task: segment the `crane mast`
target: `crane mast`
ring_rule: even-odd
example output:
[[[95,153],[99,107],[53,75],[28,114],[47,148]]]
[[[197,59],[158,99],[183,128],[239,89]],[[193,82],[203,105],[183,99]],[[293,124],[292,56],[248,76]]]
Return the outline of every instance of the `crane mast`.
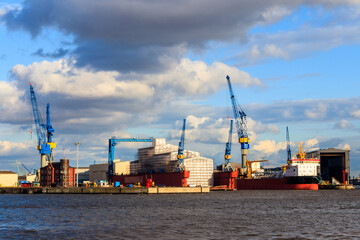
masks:
[[[232,106],[238,136],[238,140],[241,146],[242,162],[242,168],[246,168],[247,156],[249,153],[249,149],[250,145],[249,144],[250,140],[248,137],[246,121],[246,116],[247,116],[240,106],[237,102],[234,94],[229,76],[226,76],[226,77],[228,84]]]
[[[230,123],[230,127],[229,131],[228,140],[226,144],[225,155],[224,154],[225,162],[225,170],[230,171],[234,170],[233,169],[230,162],[231,158],[231,148],[232,142],[233,124],[233,120],[231,119]]]
[[[178,159],[178,170],[183,171],[184,169],[184,165],[183,161],[184,155],[184,148],[185,138],[185,134],[186,118],[185,120],[184,118],[183,123],[181,138],[179,144],[177,159]]]
[[[287,151],[287,164],[290,164],[291,156],[290,141],[288,126],[286,126],[286,135]]]
[[[46,124],[47,136],[47,145],[49,145],[51,150],[50,157],[51,162],[54,162],[53,151],[54,148],[56,148],[56,143],[52,141],[52,137],[55,130],[53,128],[51,124],[50,117],[50,105],[48,102],[46,110],[47,118]]]

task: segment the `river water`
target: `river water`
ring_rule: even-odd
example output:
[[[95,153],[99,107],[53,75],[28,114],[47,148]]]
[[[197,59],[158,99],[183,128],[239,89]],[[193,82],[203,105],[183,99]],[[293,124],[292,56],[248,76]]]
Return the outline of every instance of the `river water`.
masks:
[[[0,239],[7,239],[360,239],[360,190],[321,190],[319,191],[254,191],[212,192],[208,194],[174,195],[28,195],[16,195],[4,194],[0,195]]]

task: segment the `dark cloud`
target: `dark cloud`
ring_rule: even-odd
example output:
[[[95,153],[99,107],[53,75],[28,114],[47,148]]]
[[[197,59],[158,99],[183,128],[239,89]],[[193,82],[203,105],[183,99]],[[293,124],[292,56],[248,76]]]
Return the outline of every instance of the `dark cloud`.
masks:
[[[165,46],[136,46],[112,43],[106,43],[102,41],[85,41],[78,46],[74,52],[77,60],[76,65],[79,67],[83,67],[90,66],[97,70],[118,70],[125,73],[133,71],[138,72],[158,72],[169,67],[172,63],[176,63],[180,60],[181,56],[179,49]]]
[[[43,49],[41,48],[32,54],[34,56],[38,56],[46,58],[60,58],[65,56],[69,51],[69,50],[61,48],[57,49],[54,51],[50,53],[45,53]]]
[[[60,30],[66,34],[74,36],[74,41],[77,46],[76,52],[80,65],[91,65],[99,69],[106,69],[136,71],[143,67],[144,71],[157,70],[165,67],[169,59],[176,60],[179,54],[185,53],[181,46],[188,48],[202,48],[210,41],[246,41],[246,31],[256,24],[261,23],[265,24],[280,20],[284,11],[276,11],[280,9],[294,9],[301,1],[287,1],[283,0],[265,1],[258,0],[250,1],[229,0],[221,3],[215,0],[202,0],[198,1],[184,0],[173,2],[163,0],[149,1],[142,0],[134,1],[125,1],[110,0],[101,2],[82,0],[51,1],[45,0],[32,1],[26,0],[21,9],[9,10],[3,17],[7,27],[12,30],[23,29],[30,32],[33,37],[38,36],[45,27],[52,27]]]

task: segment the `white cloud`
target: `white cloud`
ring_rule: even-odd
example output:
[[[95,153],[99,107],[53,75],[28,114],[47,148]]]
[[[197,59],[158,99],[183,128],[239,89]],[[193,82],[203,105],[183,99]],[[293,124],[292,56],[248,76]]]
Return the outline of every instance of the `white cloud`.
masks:
[[[258,33],[249,35],[249,40],[243,52],[234,55],[232,58],[239,59],[239,63],[246,63],[244,59],[248,58],[248,63],[254,63],[273,58],[278,58],[286,60],[289,60],[306,56],[315,52],[328,50],[345,45],[357,44],[360,40],[360,7],[357,12],[353,11],[354,16],[353,19],[348,20],[352,24],[335,22],[332,24],[324,24],[320,26],[314,27],[307,25],[302,26],[297,29],[288,31],[283,31],[275,33]],[[334,19],[340,21],[341,17]]]
[[[197,117],[190,114],[187,118],[187,122],[186,135],[187,141],[195,142],[197,141],[205,143],[225,143],[227,142],[230,125],[230,120],[221,118],[216,119],[208,117]],[[278,127],[273,124],[264,124],[258,121],[255,121],[248,117],[248,132],[251,142],[255,142],[259,134],[265,133],[267,132],[278,133],[279,131]],[[170,130],[170,137],[176,139],[180,138],[181,131],[182,125],[182,121],[177,121],[177,130]],[[237,134],[236,125],[234,121],[233,130],[233,134],[232,139],[233,143],[237,143]]]
[[[0,121],[5,121],[5,123],[8,119],[12,119],[14,123],[15,122],[22,119],[24,111],[26,112],[27,106],[22,99],[21,99],[24,94],[24,92],[23,92],[16,87],[14,83],[4,82],[6,81],[0,81]]]
[[[287,53],[286,53],[279,47],[274,44],[266,44],[263,49],[265,55],[269,57],[271,57],[287,59],[289,58]]]
[[[349,121],[345,119],[341,119],[339,122],[335,123],[334,128],[344,129],[347,128],[352,128],[354,127]]]
[[[360,118],[360,110],[356,110],[350,113],[352,117],[353,116],[357,118]]]
[[[239,84],[245,87],[254,86],[261,86],[262,84],[257,78],[253,78],[247,73],[238,69],[219,62],[216,62],[210,65],[200,61],[192,61],[188,59],[184,59],[177,65],[170,69],[166,72],[157,74],[147,74],[133,73],[125,74],[115,71],[92,71],[87,68],[76,68],[73,61],[63,59],[53,62],[44,61],[40,63],[36,62],[28,66],[18,65],[12,68],[12,72],[16,78],[21,84],[29,82],[35,83],[37,88],[37,92],[44,93],[59,93],[74,97],[100,98],[98,97],[119,97],[129,99],[135,98],[144,100],[149,98],[156,94],[166,93],[170,91],[176,93],[174,97],[186,95],[198,95],[211,94],[217,92],[219,88],[225,88],[226,84],[225,75],[230,74],[233,84]]]
[[[36,62],[28,66],[20,65],[14,66],[11,71],[14,75],[21,83],[28,82],[36,83],[37,93],[59,93],[70,96],[95,98],[102,97],[117,96],[121,96],[124,98],[133,98],[135,97],[145,99],[152,96],[154,93],[154,89],[147,85],[136,80],[130,81],[117,81],[121,74],[114,71],[101,71],[95,72],[85,68],[77,68],[68,60],[62,59],[52,62],[44,61],[40,63]]]
[[[326,116],[327,110],[327,105],[321,102],[319,102],[316,107],[315,107],[311,110],[305,110],[305,114],[308,118],[315,119],[321,118]]]
[[[346,143],[347,144],[340,144],[334,148],[346,150],[351,150],[350,144]]]
[[[287,147],[286,142],[281,142],[277,143],[273,140],[265,140],[257,142],[256,143],[253,147],[254,150],[257,151],[262,152],[260,153],[268,155],[277,153],[280,150],[285,150]]]
[[[17,153],[21,152],[25,150],[29,150],[30,148],[34,148],[35,150],[35,145],[34,147],[33,142],[27,141],[29,142],[16,142],[4,141],[0,141],[0,156],[7,156],[11,155],[15,152]]]
[[[314,138],[310,139],[309,139],[305,141],[303,145],[303,149],[306,151],[313,151],[318,149],[319,148],[318,146],[319,142],[318,139]]]
[[[209,121],[209,117],[206,117],[198,118],[192,115],[188,115],[190,116],[187,116],[186,121],[186,125],[189,127],[198,128],[200,124],[201,125],[203,124],[207,121]]]
[[[265,22],[269,23],[276,22],[280,20],[285,16],[290,14],[291,12],[288,8],[276,6],[271,8],[270,8],[266,10],[266,11],[262,13],[262,15],[265,20]]]

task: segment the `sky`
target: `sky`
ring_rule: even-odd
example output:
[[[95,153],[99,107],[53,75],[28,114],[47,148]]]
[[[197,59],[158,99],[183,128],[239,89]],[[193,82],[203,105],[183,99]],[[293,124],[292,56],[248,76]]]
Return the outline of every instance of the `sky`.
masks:
[[[289,127],[292,152],[296,154],[298,142],[303,142],[306,151],[329,148],[350,149],[351,177],[360,175],[360,82],[357,78],[360,74],[360,0],[280,0],[264,1],[228,0],[224,1],[210,0],[151,1],[139,0],[68,0],[0,1],[0,169],[16,171],[16,160],[33,169],[40,168],[40,154],[36,149],[37,139],[30,98],[29,81],[34,86],[41,113],[44,118],[46,104],[50,103],[52,125],[55,130],[53,139],[57,144],[54,154],[56,162],[65,156],[76,167],[76,142],[80,142],[79,151],[79,166],[107,162],[109,137],[147,137],[166,138],[167,142],[177,145],[181,136],[182,119],[187,118],[185,149],[200,152],[202,156],[214,159],[215,165],[222,164],[229,128],[229,118],[233,117],[226,75],[230,76],[237,100],[247,115],[247,125],[250,138],[250,160],[269,159],[269,166],[279,166],[286,163],[286,126]],[[150,146],[144,143],[121,143],[116,146],[115,158],[135,161],[138,148]],[[232,152],[233,162],[241,162],[240,147],[234,134]]]

